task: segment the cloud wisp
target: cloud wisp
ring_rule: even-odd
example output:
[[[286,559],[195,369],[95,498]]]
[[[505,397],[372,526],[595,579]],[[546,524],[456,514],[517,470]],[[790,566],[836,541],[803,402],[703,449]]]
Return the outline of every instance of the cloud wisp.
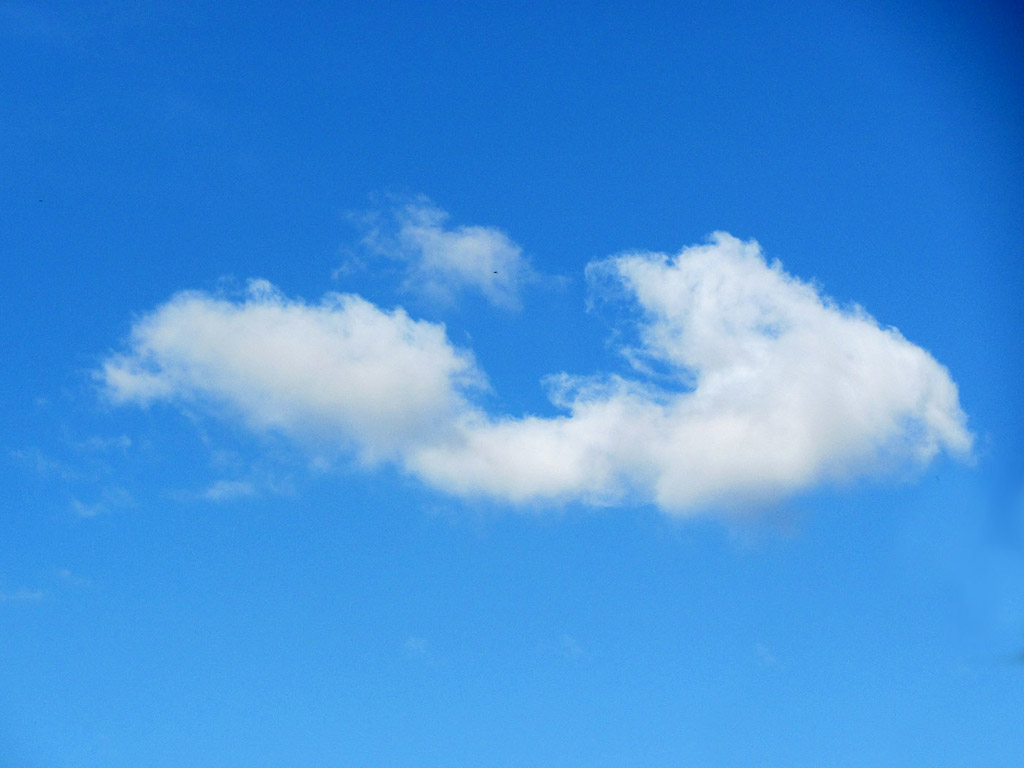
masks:
[[[726,504],[759,504],[822,483],[926,463],[941,451],[966,457],[972,442],[952,378],[943,366],[892,328],[883,328],[861,308],[842,308],[774,263],[767,263],[757,243],[717,232],[707,244],[687,248],[677,255],[629,252],[588,266],[590,281],[611,289],[636,313],[637,344],[622,351],[634,366],[634,376],[554,374],[547,381],[553,403],[565,412],[555,417],[493,415],[478,403],[487,384],[470,351],[452,345],[443,325],[410,318],[403,310],[384,310],[355,295],[330,294],[316,305],[286,298],[264,281],[254,281],[240,301],[198,292],[180,293],[134,324],[127,352],[107,358],[97,377],[114,402],[146,404],[158,400],[199,403],[240,418],[251,427],[339,441],[366,462],[389,460],[443,492],[519,504],[577,501],[608,505],[631,499],[654,503],[669,514],[688,514]],[[442,238],[432,246],[440,252],[456,247]]]
[[[449,215],[425,198],[419,197],[382,215],[367,217],[363,222],[367,230],[362,242],[374,252],[404,265],[402,289],[405,293],[420,295],[435,303],[451,306],[462,293],[478,293],[496,306],[508,309],[519,309],[523,287],[536,279],[536,274],[523,253],[522,248],[500,229],[486,226],[448,226]]]

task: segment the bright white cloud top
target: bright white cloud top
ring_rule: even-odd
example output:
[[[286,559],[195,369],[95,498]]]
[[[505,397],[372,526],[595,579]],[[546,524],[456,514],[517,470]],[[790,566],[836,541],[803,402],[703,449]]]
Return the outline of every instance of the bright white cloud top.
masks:
[[[523,504],[574,501],[606,505],[630,498],[653,502],[668,513],[684,514],[726,503],[761,503],[820,483],[926,463],[942,451],[965,457],[973,444],[951,374],[925,351],[857,308],[842,308],[762,255],[759,245],[717,232],[708,244],[687,248],[675,256],[634,252],[589,265],[588,279],[612,286],[640,312],[638,347],[625,350],[636,376],[555,374],[547,379],[553,402],[566,412],[556,417],[493,415],[475,397],[488,386],[470,351],[452,345],[443,325],[411,318],[402,310],[384,310],[355,295],[328,294],[318,305],[286,298],[264,281],[254,281],[240,301],[194,291],[178,294],[133,325],[128,352],[108,358],[98,375],[114,402],[146,404],[159,400],[198,403],[235,414],[253,429],[273,429],[300,438],[314,435],[339,441],[366,462],[391,461],[445,493]],[[408,225],[412,242],[421,243],[430,265],[472,263],[474,250],[493,231],[469,227],[447,233],[431,216]]]

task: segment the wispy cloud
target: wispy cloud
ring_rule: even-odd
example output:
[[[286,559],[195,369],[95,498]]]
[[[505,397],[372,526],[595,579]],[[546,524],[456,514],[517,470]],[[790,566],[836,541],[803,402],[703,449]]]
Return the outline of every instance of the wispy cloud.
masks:
[[[11,450],[9,454],[14,461],[21,466],[42,477],[54,477],[65,482],[70,482],[83,478],[83,472],[64,461],[53,458],[36,447],[27,448]]]
[[[761,503],[822,482],[928,463],[940,450],[967,456],[973,444],[952,378],[944,367],[894,329],[881,326],[861,308],[843,308],[765,258],[758,245],[719,232],[708,242],[673,255],[630,252],[588,266],[591,283],[609,288],[638,315],[635,344],[621,351],[634,363],[635,376],[554,374],[547,380],[552,401],[566,413],[549,418],[487,414],[475,397],[487,384],[470,351],[453,346],[442,325],[411,319],[403,310],[385,311],[357,296],[329,294],[317,305],[286,298],[264,281],[255,281],[239,300],[197,292],[181,293],[134,324],[129,350],[107,360],[98,376],[114,402],[146,404],[160,399],[199,404],[237,415],[253,428],[329,437],[351,447],[366,461],[390,459],[444,492],[522,503],[576,500],[607,505],[629,497],[653,502],[669,513],[684,514],[724,503]],[[440,238],[434,245],[438,252],[459,251],[459,241]],[[412,226],[432,231],[441,224],[427,215]]]
[[[231,501],[243,498],[255,497],[258,493],[256,486],[251,482],[243,480],[225,480],[221,479],[213,483],[200,494],[201,498],[211,501]]]
[[[62,568],[57,571],[57,576],[62,586],[69,587],[76,587],[74,588],[88,587],[92,585],[92,581],[89,579],[80,575],[69,568]]]
[[[44,599],[46,595],[45,591],[36,589],[23,589],[25,588],[7,592],[0,591],[0,602],[32,602]]]
[[[375,253],[403,264],[403,291],[444,304],[450,304],[463,292],[478,292],[497,307],[518,308],[523,287],[536,278],[536,274],[517,243],[498,228],[485,226],[448,226],[449,214],[422,197],[382,213],[378,212],[361,217],[365,228],[363,243]]]
[[[129,491],[120,487],[109,487],[102,490],[99,498],[90,502],[85,502],[77,498],[72,498],[70,503],[72,511],[79,517],[90,518],[116,510],[129,508],[135,506],[135,500]]]
[[[763,643],[759,642],[754,645],[753,652],[755,658],[759,666],[766,668],[779,669],[781,665],[778,659],[772,650]]]
[[[565,633],[560,636],[559,645],[562,654],[567,658],[578,660],[588,657],[590,655],[577,639],[571,635]]]
[[[105,452],[114,450],[125,451],[132,447],[132,439],[128,436],[123,434],[115,436],[93,436],[77,442],[74,446],[83,450],[95,452]]]
[[[402,647],[404,655],[408,658],[425,658],[429,652],[429,644],[425,638],[418,636],[410,636],[404,642]]]

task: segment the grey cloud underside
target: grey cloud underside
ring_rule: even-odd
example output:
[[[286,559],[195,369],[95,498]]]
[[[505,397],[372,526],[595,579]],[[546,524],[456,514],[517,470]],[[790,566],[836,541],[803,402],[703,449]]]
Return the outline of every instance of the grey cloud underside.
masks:
[[[926,352],[860,310],[840,309],[811,286],[766,263],[758,245],[717,232],[709,243],[676,254],[628,253],[589,266],[588,278],[614,285],[640,312],[638,348],[625,351],[636,364],[636,377],[554,375],[550,380],[553,400],[565,413],[556,417],[490,415],[479,404],[477,394],[489,385],[470,352],[452,345],[442,325],[414,319],[401,310],[386,311],[356,296],[331,294],[315,305],[286,298],[264,282],[255,281],[243,301],[194,292],[179,294],[135,324],[126,353],[108,358],[97,376],[115,402],[144,404],[157,400],[204,402],[234,414],[256,429],[271,428],[297,436],[317,434],[341,441],[368,462],[388,460],[444,492],[516,503],[576,501],[608,505],[630,499],[654,502],[666,512],[684,514],[725,502],[760,503],[826,481],[926,463],[941,451],[967,456],[972,442],[950,373]],[[661,386],[665,379],[644,373],[654,365],[685,386]]]

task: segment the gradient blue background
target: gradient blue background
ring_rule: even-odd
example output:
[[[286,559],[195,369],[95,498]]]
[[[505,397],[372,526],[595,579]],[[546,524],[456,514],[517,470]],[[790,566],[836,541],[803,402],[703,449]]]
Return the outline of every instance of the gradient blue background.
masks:
[[[1009,4],[939,3],[490,4],[92,3],[7,2],[0,5],[0,449],[0,765],[13,767],[433,765],[679,766],[1016,766],[1024,764],[1024,358],[1024,69],[1021,10]],[[674,521],[649,508],[516,511],[449,500],[390,470],[310,472],[298,447],[167,407],[110,410],[89,374],[125,337],[133,320],[177,291],[259,276],[307,300],[340,289],[447,324],[452,340],[470,345],[497,388],[496,409],[550,412],[538,379],[554,371],[616,370],[608,318],[585,312],[584,264],[629,247],[674,251],[718,228],[759,240],[767,253],[841,302],[857,302],[950,368],[978,443],[973,466],[940,459],[921,477],[878,479],[811,491],[749,521]],[[373,269],[331,276],[359,247],[351,212],[373,208],[388,196],[423,193],[463,223],[499,226],[520,243],[539,270],[568,279],[527,294],[521,313],[495,310],[473,300],[446,311],[402,297]],[[219,504],[196,498],[226,467],[267,477],[275,491]],[[103,507],[93,518],[76,514],[76,503]]]

